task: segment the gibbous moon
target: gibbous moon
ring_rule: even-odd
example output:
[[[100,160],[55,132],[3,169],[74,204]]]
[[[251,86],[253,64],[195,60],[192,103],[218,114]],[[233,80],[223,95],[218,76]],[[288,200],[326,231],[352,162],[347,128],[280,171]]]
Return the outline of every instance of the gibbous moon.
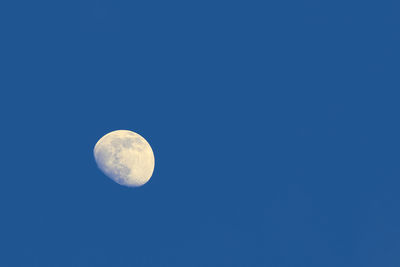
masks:
[[[153,173],[155,162],[154,155],[151,147],[147,141],[143,137],[136,133],[128,130],[116,130],[105,135],[97,142],[94,148],[94,154],[95,160],[100,170],[107,176],[119,184],[124,186],[135,187],[141,186],[149,181]]]

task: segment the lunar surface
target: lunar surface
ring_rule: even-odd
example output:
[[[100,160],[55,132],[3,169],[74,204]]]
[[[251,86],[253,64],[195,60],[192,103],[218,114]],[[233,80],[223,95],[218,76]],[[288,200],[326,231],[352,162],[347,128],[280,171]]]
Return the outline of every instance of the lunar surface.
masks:
[[[116,130],[105,135],[97,142],[94,148],[94,154],[95,160],[100,170],[107,176],[119,184],[124,186],[135,187],[141,186],[147,182],[151,177],[153,173],[155,162],[154,155],[151,147],[147,141],[140,135],[131,131],[125,130]]]

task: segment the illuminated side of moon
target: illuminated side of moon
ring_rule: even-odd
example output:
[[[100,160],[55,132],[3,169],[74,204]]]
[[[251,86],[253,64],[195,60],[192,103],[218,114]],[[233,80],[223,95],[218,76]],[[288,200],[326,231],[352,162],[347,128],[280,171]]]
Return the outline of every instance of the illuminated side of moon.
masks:
[[[141,186],[148,182],[152,175],[154,170],[155,162],[153,151],[150,145],[143,137],[136,133],[128,130],[116,130],[105,135],[97,142],[94,148],[94,154],[95,160],[100,170],[107,176],[119,184],[124,186],[135,187]]]

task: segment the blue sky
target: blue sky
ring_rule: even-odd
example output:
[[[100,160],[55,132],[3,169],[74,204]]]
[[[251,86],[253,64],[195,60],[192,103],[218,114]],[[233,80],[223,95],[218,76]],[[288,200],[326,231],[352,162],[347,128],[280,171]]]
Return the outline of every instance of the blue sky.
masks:
[[[399,4],[393,1],[131,1],[14,1],[0,4],[1,45],[0,70],[2,142],[0,192],[0,267],[87,267],[224,266],[275,267],[400,266],[400,207],[399,47]],[[122,187],[106,177],[97,169],[91,150],[102,135],[117,129],[127,129],[137,132],[146,138],[154,150],[156,165],[153,177],[145,186],[135,189]]]

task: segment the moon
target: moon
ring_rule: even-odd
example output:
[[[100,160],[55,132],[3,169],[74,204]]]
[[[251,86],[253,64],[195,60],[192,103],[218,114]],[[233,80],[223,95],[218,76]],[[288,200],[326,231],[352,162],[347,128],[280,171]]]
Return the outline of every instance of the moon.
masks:
[[[152,175],[154,170],[155,162],[153,151],[148,142],[140,135],[134,132],[127,130],[116,130],[104,135],[96,144],[93,151],[96,163],[100,170],[107,176],[120,185],[131,187],[138,187],[143,185],[148,182]]]

